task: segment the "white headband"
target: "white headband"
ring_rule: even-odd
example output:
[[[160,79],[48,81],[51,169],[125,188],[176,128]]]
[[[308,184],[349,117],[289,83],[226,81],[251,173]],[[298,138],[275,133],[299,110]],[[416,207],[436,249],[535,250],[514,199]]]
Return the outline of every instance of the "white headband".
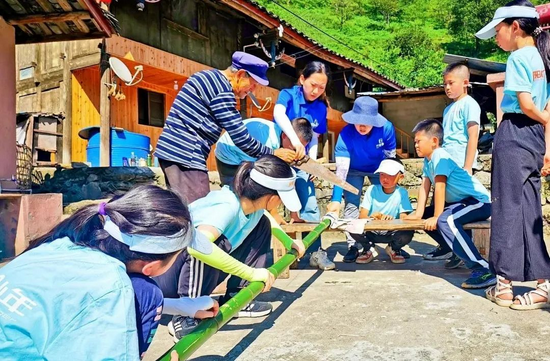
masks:
[[[105,221],[103,228],[112,237],[122,243],[128,245],[131,251],[152,254],[166,254],[178,251],[188,246],[192,239],[194,231],[191,225],[187,231],[183,230],[183,229],[175,234],[168,236],[157,236],[137,234],[129,234],[123,233],[120,229],[110,218],[111,217],[104,215]]]
[[[251,169],[250,175],[251,179],[257,183],[269,189],[280,191],[288,191],[293,190],[296,180],[296,175],[295,171],[291,168],[292,172],[292,177],[286,178],[275,178],[261,173],[255,169]]]

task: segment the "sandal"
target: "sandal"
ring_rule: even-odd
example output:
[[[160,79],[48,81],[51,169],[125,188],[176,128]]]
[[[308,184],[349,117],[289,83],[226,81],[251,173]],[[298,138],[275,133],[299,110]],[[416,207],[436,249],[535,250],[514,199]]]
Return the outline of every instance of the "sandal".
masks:
[[[550,287],[550,281],[546,279],[544,282],[537,284],[536,289],[532,290],[528,292],[523,295],[519,295],[514,298],[519,300],[521,304],[513,304],[509,307],[515,310],[529,310],[550,308],[550,299],[549,295]],[[534,302],[532,297],[533,293],[546,299],[546,301],[538,302]]]
[[[509,283],[502,282],[503,279],[504,281],[504,277],[497,275],[497,281],[496,285],[489,287],[485,292],[486,298],[495,303],[499,306],[504,307],[510,307],[513,303],[512,299],[509,300],[500,298],[500,296],[506,294],[510,294],[513,296],[512,286],[511,282]]]

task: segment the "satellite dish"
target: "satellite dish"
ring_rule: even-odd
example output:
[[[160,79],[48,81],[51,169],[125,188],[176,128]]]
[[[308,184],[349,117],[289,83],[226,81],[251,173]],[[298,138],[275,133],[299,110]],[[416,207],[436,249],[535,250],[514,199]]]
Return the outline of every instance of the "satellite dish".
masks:
[[[143,78],[143,66],[139,65],[135,67],[136,72],[133,76],[127,66],[119,59],[114,57],[109,57],[109,63],[110,67],[117,77],[124,82],[127,86],[131,86],[136,84],[140,82]],[[139,73],[141,73],[141,77],[137,82],[133,82]]]

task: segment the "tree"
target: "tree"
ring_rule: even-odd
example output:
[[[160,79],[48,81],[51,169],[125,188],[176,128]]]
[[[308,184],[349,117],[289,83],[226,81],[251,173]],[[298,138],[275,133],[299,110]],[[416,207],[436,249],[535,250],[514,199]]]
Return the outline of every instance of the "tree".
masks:
[[[371,5],[383,16],[387,24],[389,25],[391,17],[395,15],[399,12],[399,3],[395,0],[370,0]]]
[[[349,20],[355,16],[360,12],[361,8],[361,4],[360,0],[331,0],[330,3],[332,9],[336,15],[338,19],[339,23],[339,29],[342,30],[344,23]]]

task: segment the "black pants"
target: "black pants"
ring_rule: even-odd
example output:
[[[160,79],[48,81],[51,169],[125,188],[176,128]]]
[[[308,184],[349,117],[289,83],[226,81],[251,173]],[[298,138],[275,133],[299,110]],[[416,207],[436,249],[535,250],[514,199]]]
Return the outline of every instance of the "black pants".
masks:
[[[210,187],[208,174],[206,171],[188,168],[180,164],[165,160],[159,158],[159,164],[165,176],[166,185],[173,191],[179,194],[187,204],[189,204],[200,198],[204,197],[210,192]]]
[[[495,134],[491,176],[492,194],[490,265],[493,272],[513,281],[525,281],[550,278],[550,261],[543,237],[543,224],[540,191],[541,186],[540,171],[542,167],[545,150],[544,126],[522,114],[505,114]]]
[[[162,275],[154,278],[162,291],[165,298],[189,297],[194,298],[205,295],[210,295],[216,287],[225,280],[227,274],[202,262],[191,256],[184,250],[178,257],[170,269]],[[267,255],[270,250],[271,234],[271,227],[269,219],[263,215],[258,224],[238,248],[231,252],[231,256],[249,266],[256,268],[265,268],[267,263]],[[227,284],[227,292],[234,292],[246,286],[249,282],[232,275]],[[228,253],[231,251],[231,245],[226,237],[222,235],[215,242],[221,249]]]

